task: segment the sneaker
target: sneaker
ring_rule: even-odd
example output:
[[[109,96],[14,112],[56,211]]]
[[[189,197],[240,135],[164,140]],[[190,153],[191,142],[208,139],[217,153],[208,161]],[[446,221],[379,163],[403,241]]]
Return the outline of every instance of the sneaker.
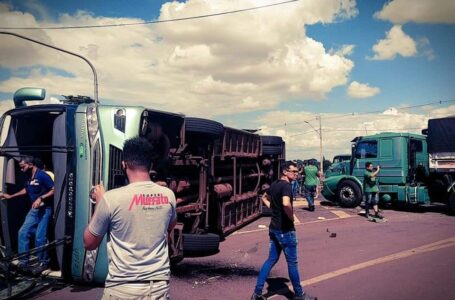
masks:
[[[30,268],[30,272],[35,276],[39,275],[44,271],[48,269],[48,265],[44,263],[39,263],[39,264],[35,266],[32,268]]]
[[[296,296],[292,299],[297,300],[317,300],[317,297],[314,297],[309,295],[305,293],[304,294],[300,296]]]
[[[315,206],[314,205],[310,205],[309,207],[309,211],[313,212],[314,210],[315,212]]]
[[[262,295],[258,295],[255,293],[254,292],[251,298],[251,300],[267,300],[267,298],[266,297]]]

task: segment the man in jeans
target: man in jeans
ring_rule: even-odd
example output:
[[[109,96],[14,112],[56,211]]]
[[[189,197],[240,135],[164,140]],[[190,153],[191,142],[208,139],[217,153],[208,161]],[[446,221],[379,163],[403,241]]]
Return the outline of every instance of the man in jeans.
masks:
[[[317,299],[306,294],[301,286],[298,268],[297,251],[297,241],[294,224],[293,201],[293,197],[290,182],[296,179],[298,170],[295,164],[291,163],[284,166],[281,171],[281,178],[273,183],[268,191],[263,195],[262,200],[267,207],[271,207],[272,211],[272,216],[269,228],[269,254],[268,258],[264,263],[259,274],[254,292],[251,298],[253,300],[261,300],[266,299],[262,292],[265,282],[272,268],[279,259],[281,252],[284,252],[288,267],[288,273],[294,289],[295,295],[294,300],[310,300]]]
[[[103,299],[169,299],[170,264],[168,250],[168,234],[173,228],[176,222],[176,203],[175,196],[171,190],[155,183],[150,180],[149,171],[152,159],[153,147],[146,139],[137,137],[124,141],[122,166],[128,178],[129,184],[123,187],[105,192],[102,185],[96,186],[91,196],[96,200],[96,210],[84,233],[84,245],[87,250],[96,249],[100,244],[105,234],[109,234],[107,245],[109,262],[108,271],[103,295]]]
[[[27,253],[30,249],[30,238],[35,234],[35,241],[34,245],[36,248],[45,246],[47,242],[47,230],[50,219],[52,215],[52,204],[51,200],[54,193],[54,183],[50,176],[44,171],[37,167],[37,160],[32,157],[28,156],[22,158],[19,163],[20,170],[27,174],[29,178],[25,185],[25,187],[16,193],[11,195],[5,193],[1,197],[5,199],[9,199],[27,195],[31,203],[31,208],[27,214],[23,224],[19,230],[18,235],[18,254]],[[37,252],[38,264],[30,268],[28,254],[23,255],[19,261],[18,268],[21,270],[38,274],[47,269],[49,264],[49,258],[47,250],[43,249],[42,251]]]
[[[384,219],[379,213],[378,205],[379,195],[379,189],[376,181],[376,177],[380,171],[380,167],[379,164],[374,172],[373,168],[373,164],[370,162],[366,162],[365,165],[364,180],[363,185],[365,197],[365,217],[369,219],[369,209],[372,205],[375,213],[374,217],[380,219]]]
[[[314,201],[315,193],[317,192],[318,178],[321,174],[317,167],[315,165],[315,161],[311,160],[309,164],[310,165],[305,166],[304,169],[305,178],[304,182],[305,192],[305,196],[308,203],[308,209],[309,211],[313,211],[315,210]]]

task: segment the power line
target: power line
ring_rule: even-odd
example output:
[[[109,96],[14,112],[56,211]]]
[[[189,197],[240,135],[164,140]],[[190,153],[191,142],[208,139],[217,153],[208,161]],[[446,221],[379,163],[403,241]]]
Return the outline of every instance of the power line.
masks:
[[[418,127],[420,128],[398,128],[378,129],[368,129],[368,131],[379,131],[383,132],[390,131],[394,131],[413,130],[418,130],[423,128]],[[323,132],[344,131],[342,132],[352,132],[365,131],[365,129],[364,128],[358,129],[346,129],[340,128],[342,129],[322,129]],[[310,131],[308,131],[292,135],[289,136],[292,137],[302,135],[313,132],[314,134],[314,130]]]
[[[430,105],[447,103],[450,102],[454,102],[455,100],[439,100],[441,101],[436,101],[427,103],[409,106],[397,107],[393,107],[397,110],[405,110],[415,108],[422,107]],[[388,110],[381,109],[383,110],[370,111],[368,112],[362,112],[358,113],[354,112],[338,116],[334,116],[330,117],[331,116],[324,117],[324,120],[330,119],[343,118],[341,117],[355,116],[368,114],[383,113]],[[392,108],[387,109],[391,111]]]
[[[53,30],[76,29],[101,28],[115,27],[134,26],[163,23],[182,21],[205,18],[224,15],[232,14],[255,10],[276,6],[282,5],[290,3],[300,1],[298,0],[289,0],[286,1],[264,5],[241,9],[223,12],[217,13],[194,16],[163,20],[145,21],[141,22],[125,23],[112,24],[96,25],[89,25],[67,26],[60,26],[38,27],[0,27],[0,29],[5,30]]]
[[[387,110],[383,109],[382,110],[378,110],[365,112],[353,112],[340,115],[332,116],[325,116],[321,114],[321,118],[322,116],[324,120],[329,120],[353,116],[367,115],[368,114],[383,113]],[[406,106],[395,108],[397,110],[405,110],[415,108],[422,107],[430,105],[447,103],[450,102],[455,102],[455,100],[439,100],[441,101],[437,101],[421,104],[409,106]],[[272,127],[268,127],[268,129],[277,129],[288,126],[298,125],[302,125],[302,123],[306,121],[304,120],[300,120],[302,121],[291,123],[285,123],[282,125],[280,125]],[[315,117],[316,118],[305,120],[307,121],[316,120],[320,117],[319,116]],[[389,110],[393,108],[389,108],[388,111]]]

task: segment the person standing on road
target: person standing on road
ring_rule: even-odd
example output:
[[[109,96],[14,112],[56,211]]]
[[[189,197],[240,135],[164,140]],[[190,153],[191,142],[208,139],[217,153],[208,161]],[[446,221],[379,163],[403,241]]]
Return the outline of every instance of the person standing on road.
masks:
[[[299,183],[296,175],[296,179],[291,182],[291,187],[293,199],[295,202],[296,200],[299,188]]]
[[[379,213],[378,207],[379,195],[379,190],[377,182],[376,177],[380,171],[380,167],[379,164],[374,172],[373,168],[373,164],[370,162],[366,162],[365,167],[363,187],[365,196],[365,217],[368,218],[369,216],[369,209],[372,205],[375,213],[374,217],[380,219],[384,219]]]
[[[26,253],[30,251],[30,238],[35,234],[35,241],[34,245],[36,248],[44,246],[47,242],[47,232],[48,226],[52,213],[52,203],[50,201],[54,193],[54,185],[53,181],[47,173],[37,167],[36,159],[29,156],[22,158],[19,163],[20,170],[30,176],[24,188],[16,193],[11,195],[5,193],[0,198],[9,199],[27,195],[31,203],[31,208],[27,214],[23,224],[19,230],[18,235],[18,254]],[[39,261],[38,266],[33,266],[33,269],[29,269],[29,258],[27,254],[19,259],[18,268],[25,271],[31,271],[38,274],[47,269],[49,264],[49,258],[47,250],[42,250],[36,253]]]
[[[288,267],[288,273],[294,289],[295,295],[294,300],[310,300],[317,299],[306,294],[301,286],[298,268],[297,249],[297,241],[294,223],[293,200],[291,186],[290,182],[294,180],[297,175],[298,170],[295,164],[290,163],[283,166],[281,173],[281,177],[278,181],[273,182],[268,192],[264,193],[262,200],[266,206],[272,209],[272,216],[269,228],[269,255],[267,259],[264,263],[259,273],[255,289],[253,294],[250,300],[262,300],[266,299],[262,292],[265,282],[272,268],[277,262],[282,252],[284,252]]]
[[[304,167],[305,179],[304,183],[305,191],[305,197],[308,203],[308,210],[310,211],[315,211],[314,200],[315,195],[317,192],[318,178],[322,175],[316,166],[314,161],[310,161],[309,165],[308,165]]]
[[[103,295],[103,299],[169,299],[170,264],[168,250],[168,235],[175,225],[176,221],[176,203],[175,196],[171,190],[155,183],[150,180],[149,171],[152,159],[153,147],[145,138],[135,137],[124,142],[122,166],[127,176],[129,184],[123,187],[105,192],[103,185],[96,185],[91,196],[96,200],[96,210],[84,233],[84,245],[87,250],[96,249],[100,244],[105,234],[109,232],[109,236],[107,244],[109,263],[108,272]]]

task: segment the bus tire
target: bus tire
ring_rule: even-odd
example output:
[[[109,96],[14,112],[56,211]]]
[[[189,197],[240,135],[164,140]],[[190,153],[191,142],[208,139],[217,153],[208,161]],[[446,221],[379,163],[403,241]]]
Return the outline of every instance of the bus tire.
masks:
[[[183,248],[184,256],[201,256],[214,254],[219,252],[220,236],[216,234],[210,233],[205,234],[183,234]]]
[[[354,182],[349,180],[345,180],[340,183],[337,190],[337,194],[339,202],[342,207],[353,208],[357,206],[361,203],[362,197],[362,192],[360,187]]]
[[[270,145],[281,146],[283,141],[282,137],[278,136],[261,136],[261,140],[263,145]]]
[[[185,117],[185,132],[192,134],[196,134],[214,137],[220,137],[224,132],[224,127],[221,123],[211,120],[201,118],[191,117]]]

